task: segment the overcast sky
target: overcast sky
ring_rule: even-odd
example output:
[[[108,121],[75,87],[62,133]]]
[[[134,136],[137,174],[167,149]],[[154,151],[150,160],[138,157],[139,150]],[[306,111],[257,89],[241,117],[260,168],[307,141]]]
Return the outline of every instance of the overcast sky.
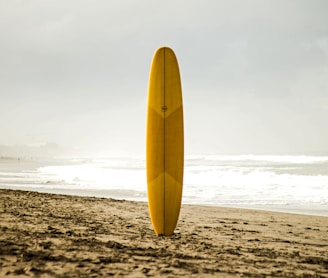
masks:
[[[145,150],[146,101],[150,64],[155,50],[164,45],[169,46],[175,51],[180,66],[184,104],[186,154],[203,153],[240,153],[289,154],[328,153],[328,1],[303,0],[260,0],[256,1],[236,0],[169,1],[139,0],[110,1],[52,0],[20,0],[10,1],[0,0],[0,145],[33,144],[52,142],[64,146],[90,150],[98,154],[124,153],[129,152],[143,154]]]

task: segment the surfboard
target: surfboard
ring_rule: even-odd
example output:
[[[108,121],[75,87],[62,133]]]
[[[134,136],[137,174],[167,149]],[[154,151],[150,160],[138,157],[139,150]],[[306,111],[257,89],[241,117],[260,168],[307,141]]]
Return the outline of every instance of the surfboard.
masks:
[[[182,99],[182,90],[178,63],[174,51],[167,47],[161,47],[155,53],[152,62],[150,71],[148,91],[147,124],[146,147],[146,165],[147,175],[148,205],[152,224],[156,234],[168,236],[172,235],[176,227],[179,216],[181,204],[183,184],[184,152],[183,106]]]

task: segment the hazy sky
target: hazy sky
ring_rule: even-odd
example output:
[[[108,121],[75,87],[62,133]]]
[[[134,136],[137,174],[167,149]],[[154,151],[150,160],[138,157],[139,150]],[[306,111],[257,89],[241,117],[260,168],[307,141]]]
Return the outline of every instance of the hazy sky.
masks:
[[[110,1],[52,0],[20,0],[10,1],[0,0],[0,145],[33,144],[52,142],[65,146],[91,150],[100,154],[131,152],[143,154],[145,150],[146,103],[149,71],[152,57],[157,48],[164,45],[169,46],[175,51],[180,65],[184,101],[186,154],[201,153],[229,153],[302,154],[312,152],[328,152],[328,1],[303,0],[260,0],[256,1],[236,0],[169,1],[139,0]]]

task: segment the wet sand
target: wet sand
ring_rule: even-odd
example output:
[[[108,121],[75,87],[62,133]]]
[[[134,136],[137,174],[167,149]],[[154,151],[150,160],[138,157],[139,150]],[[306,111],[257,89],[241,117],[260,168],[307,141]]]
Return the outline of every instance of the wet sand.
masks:
[[[136,202],[107,199],[46,194],[24,191],[0,190],[0,277],[180,277],[328,277],[328,217],[312,216],[251,210],[186,205],[182,206],[180,218],[175,234],[171,237],[158,237],[154,234],[149,220],[147,204]]]

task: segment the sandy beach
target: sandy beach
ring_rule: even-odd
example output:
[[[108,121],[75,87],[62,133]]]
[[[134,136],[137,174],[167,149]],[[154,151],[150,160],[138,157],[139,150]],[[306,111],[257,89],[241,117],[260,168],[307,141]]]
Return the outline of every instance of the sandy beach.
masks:
[[[24,191],[0,190],[0,277],[179,277],[328,277],[328,218],[326,217],[226,208],[183,205],[179,221],[175,233],[172,237],[156,237],[152,229],[146,203],[96,198],[46,194]]]

